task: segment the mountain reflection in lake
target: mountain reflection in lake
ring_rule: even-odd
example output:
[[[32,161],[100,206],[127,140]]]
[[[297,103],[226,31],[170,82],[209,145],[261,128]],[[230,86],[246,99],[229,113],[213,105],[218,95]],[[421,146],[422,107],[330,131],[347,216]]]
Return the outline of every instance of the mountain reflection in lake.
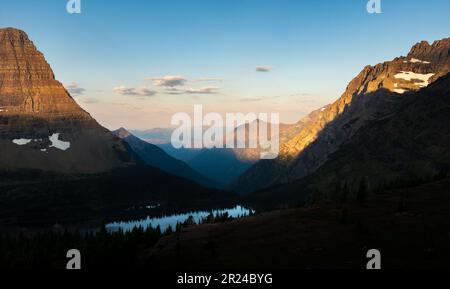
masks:
[[[221,210],[203,211],[199,211],[183,214],[176,214],[162,217],[152,218],[148,217],[145,219],[130,221],[115,222],[106,224],[106,229],[111,232],[117,231],[121,229],[126,232],[126,231],[130,231],[134,228],[139,226],[145,229],[150,226],[155,228],[159,225],[163,233],[170,225],[174,230],[178,222],[179,223],[184,223],[191,215],[197,224],[203,219],[204,219],[212,212],[216,216],[220,214],[228,213],[229,216],[235,218],[247,216],[254,212],[254,211],[238,205],[233,208]]]

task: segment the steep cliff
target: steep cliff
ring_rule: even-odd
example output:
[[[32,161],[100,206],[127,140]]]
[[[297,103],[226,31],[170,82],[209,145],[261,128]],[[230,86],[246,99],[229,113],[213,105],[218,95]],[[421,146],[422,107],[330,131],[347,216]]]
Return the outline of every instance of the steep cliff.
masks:
[[[56,80],[50,66],[46,61],[43,54],[37,50],[33,43],[23,31],[11,28],[0,29],[0,166],[3,170],[28,169],[36,169],[72,173],[95,173],[126,165],[129,157],[121,141],[107,130],[99,125],[88,113],[81,109],[65,89],[61,83]]]

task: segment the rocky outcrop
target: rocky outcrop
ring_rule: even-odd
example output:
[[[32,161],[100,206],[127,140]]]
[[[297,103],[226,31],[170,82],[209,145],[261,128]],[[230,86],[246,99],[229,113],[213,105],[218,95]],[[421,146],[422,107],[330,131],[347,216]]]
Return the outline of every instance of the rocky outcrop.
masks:
[[[388,62],[366,67],[350,82],[342,96],[335,102],[327,107],[313,113],[299,123],[299,129],[296,135],[282,145],[279,159],[272,161],[261,161],[256,164],[235,182],[234,188],[241,192],[246,193],[264,188],[272,185],[291,182],[307,176],[319,168],[327,159],[330,154],[334,152],[370,121],[382,119],[391,116],[396,110],[401,99],[409,94],[421,89],[450,72],[450,59],[449,55],[450,43],[450,38],[437,41],[431,45],[426,42],[422,42],[414,46],[408,56],[400,57]]]
[[[33,43],[24,32],[13,28],[0,29],[0,144],[2,148],[0,152],[0,167],[4,170],[10,170],[26,168],[31,169],[51,170],[70,173],[94,173],[125,165],[129,158],[121,141],[100,125],[85,111],[79,107],[60,82],[56,80],[50,66],[46,61],[43,54],[37,50]]]
[[[433,63],[449,63],[448,55],[450,54],[449,39],[448,37],[447,39],[439,40],[430,45],[427,41],[423,41],[413,46],[409,54],[408,53],[408,58],[414,58]]]

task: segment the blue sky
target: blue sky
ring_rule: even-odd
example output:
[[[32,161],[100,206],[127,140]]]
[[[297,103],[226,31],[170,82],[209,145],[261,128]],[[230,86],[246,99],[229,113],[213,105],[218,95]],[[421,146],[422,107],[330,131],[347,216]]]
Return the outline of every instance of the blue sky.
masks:
[[[24,30],[44,54],[54,70],[57,79],[67,85],[74,83],[84,91],[74,98],[105,126],[112,129],[122,126],[138,129],[169,126],[171,114],[182,111],[191,112],[194,104],[204,104],[206,111],[229,112],[280,112],[281,121],[293,123],[309,112],[333,101],[340,96],[348,83],[365,65],[379,63],[407,53],[412,45],[422,40],[432,41],[450,36],[450,0],[381,0],[383,14],[368,14],[366,8],[367,0],[130,0],[81,0],[82,13],[78,15],[66,13],[66,0],[0,0],[0,27],[16,27]],[[271,71],[257,72],[256,67],[268,67]]]

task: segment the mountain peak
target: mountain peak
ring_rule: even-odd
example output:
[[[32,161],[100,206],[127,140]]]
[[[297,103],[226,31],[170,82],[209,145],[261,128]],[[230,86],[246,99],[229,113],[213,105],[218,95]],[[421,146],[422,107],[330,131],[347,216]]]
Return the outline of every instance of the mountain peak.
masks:
[[[1,28],[0,33],[0,143],[5,153],[0,154],[0,168],[9,170],[27,168],[63,172],[95,173],[126,165],[129,158],[122,143],[107,130],[99,125],[92,117],[77,104],[60,82],[56,80],[53,71],[43,55],[23,31],[13,28]]]
[[[113,134],[122,139],[129,137],[131,134],[128,130],[123,127],[120,127],[120,128],[114,131],[113,130]]]
[[[23,31],[13,28],[4,28],[0,30],[0,79],[2,84],[0,87],[0,106],[2,109],[2,115],[28,115],[32,117],[49,118],[60,117],[70,115],[85,120],[91,118],[88,114],[80,108],[64,88],[60,82],[55,79],[52,69],[45,59],[44,55],[38,51],[34,44]]]
[[[7,27],[3,28],[0,28],[0,36],[1,34],[16,35],[23,35],[28,37],[26,33],[22,30],[12,27]]]
[[[434,41],[431,45],[426,41],[422,41],[414,45],[408,55],[409,58],[414,58],[432,62],[436,63],[448,61],[448,58],[450,54],[450,38],[445,38],[443,39]]]

